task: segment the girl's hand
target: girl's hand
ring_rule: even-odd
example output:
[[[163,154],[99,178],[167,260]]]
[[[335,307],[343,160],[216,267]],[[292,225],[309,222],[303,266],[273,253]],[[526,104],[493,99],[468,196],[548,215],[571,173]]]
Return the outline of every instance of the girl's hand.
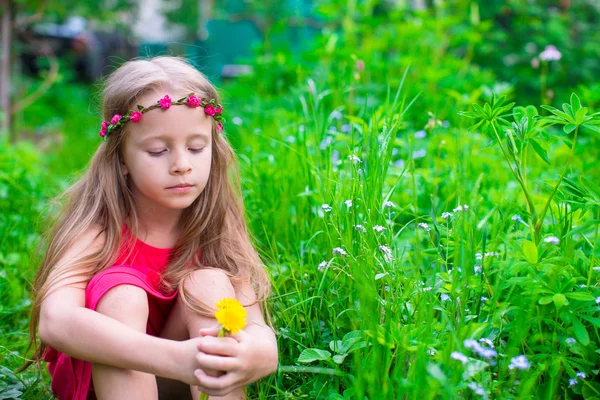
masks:
[[[183,341],[176,341],[174,342],[178,348],[175,356],[173,360],[175,364],[173,374],[174,375],[167,378],[183,382],[189,385],[199,385],[199,381],[196,375],[196,371],[200,368],[203,368],[196,357],[198,353],[198,347],[205,339],[202,337],[196,337]],[[205,368],[205,374],[215,377],[221,376],[223,373],[219,371],[208,368]]]
[[[238,388],[249,384],[273,372],[272,357],[268,356],[272,346],[268,342],[263,343],[243,330],[235,334],[224,337],[217,337],[220,327],[199,330],[202,339],[198,344],[196,358],[199,368],[194,372],[197,379],[199,390],[212,396],[223,396]],[[207,373],[207,371],[220,371],[220,375]],[[276,363],[276,348],[275,353],[275,365]]]

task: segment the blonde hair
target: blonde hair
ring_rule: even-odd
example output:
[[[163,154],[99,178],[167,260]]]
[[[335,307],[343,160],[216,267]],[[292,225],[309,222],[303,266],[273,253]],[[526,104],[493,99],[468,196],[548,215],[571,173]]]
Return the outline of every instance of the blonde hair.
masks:
[[[126,125],[111,133],[106,142],[101,143],[90,163],[86,173],[57,199],[61,204],[66,199],[52,226],[44,235],[48,247],[36,276],[33,289],[34,300],[31,313],[29,350],[34,345],[33,362],[39,363],[47,346],[43,343],[37,346],[37,333],[42,302],[56,283],[63,279],[78,277],[84,282],[114,264],[120,246],[124,244],[132,250],[132,241],[123,242],[122,229],[126,219],[132,232],[137,238],[139,223],[128,182],[121,169],[122,147],[128,130]],[[179,290],[179,296],[186,305],[199,314],[209,316],[210,308],[186,292],[183,284],[186,277],[195,270],[212,266],[226,272],[234,286],[246,280],[251,280],[258,301],[263,308],[271,290],[270,280],[251,241],[246,225],[236,157],[229,143],[217,130],[216,121],[212,123],[212,165],[207,185],[199,197],[183,211],[179,223],[179,235],[167,267],[161,278],[161,288],[167,291]],[[104,85],[102,110],[103,120],[109,121],[114,114],[124,114],[136,104],[137,99],[150,91],[162,93],[167,89],[180,90],[220,102],[217,91],[204,75],[181,58],[162,56],[149,59],[139,59],[126,62],[109,76]],[[105,242],[98,251],[80,259],[57,271],[55,267],[76,239],[94,227],[99,226],[104,234]],[[20,369],[30,366],[30,361]]]

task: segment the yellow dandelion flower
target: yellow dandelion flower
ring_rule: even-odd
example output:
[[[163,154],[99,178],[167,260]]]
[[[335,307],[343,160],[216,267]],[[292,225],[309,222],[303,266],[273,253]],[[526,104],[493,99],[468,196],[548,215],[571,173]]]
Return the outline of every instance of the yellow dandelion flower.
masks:
[[[244,328],[246,324],[246,317],[247,313],[240,302],[233,298],[224,298],[217,302],[217,309],[215,313],[215,317],[220,324],[222,325],[223,329],[232,334],[236,333]]]

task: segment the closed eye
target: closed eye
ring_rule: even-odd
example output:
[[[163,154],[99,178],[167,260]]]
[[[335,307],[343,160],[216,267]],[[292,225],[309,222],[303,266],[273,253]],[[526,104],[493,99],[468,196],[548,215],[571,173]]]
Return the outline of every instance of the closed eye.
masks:
[[[148,153],[152,156],[159,156],[166,152],[168,150],[161,150],[163,151],[156,152],[148,151]],[[203,148],[199,148],[195,149],[193,148],[188,149],[193,153],[200,153],[205,149]]]

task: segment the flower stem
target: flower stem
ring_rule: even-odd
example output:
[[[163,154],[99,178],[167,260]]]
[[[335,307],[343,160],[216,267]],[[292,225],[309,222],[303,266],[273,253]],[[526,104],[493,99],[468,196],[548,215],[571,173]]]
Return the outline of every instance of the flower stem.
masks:
[[[544,219],[546,213],[554,196],[558,189],[567,172],[573,157],[578,133],[578,125],[574,131],[574,135],[570,153],[562,173],[552,192],[548,198],[535,227],[536,232],[539,232]]]
[[[505,158],[513,175],[520,185],[524,193],[531,217],[533,223],[531,225],[536,226],[536,214],[535,207],[525,184],[518,170],[513,169],[510,159],[503,146],[501,140],[494,124],[491,124],[498,143]],[[537,231],[532,231],[532,236],[536,236],[534,239],[537,241]]]
[[[201,394],[200,392],[199,400],[207,400],[209,399],[209,395],[206,393],[202,392]],[[222,326],[217,336],[218,337],[224,337],[227,332]]]

